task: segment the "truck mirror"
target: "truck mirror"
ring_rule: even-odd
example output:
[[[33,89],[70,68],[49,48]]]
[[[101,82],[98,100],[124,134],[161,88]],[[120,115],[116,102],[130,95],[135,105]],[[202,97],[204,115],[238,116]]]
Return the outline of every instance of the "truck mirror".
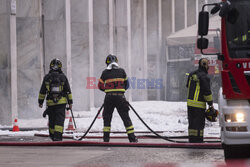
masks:
[[[209,43],[208,39],[204,38],[198,38],[197,43],[197,48],[202,50],[203,49],[207,49],[208,47],[208,43]]]
[[[212,8],[210,13],[213,15],[217,13],[221,8],[220,3],[217,4]]]
[[[200,36],[204,36],[208,34],[209,18],[209,13],[206,11],[201,11],[200,13],[199,11],[199,15],[198,28],[198,33]]]

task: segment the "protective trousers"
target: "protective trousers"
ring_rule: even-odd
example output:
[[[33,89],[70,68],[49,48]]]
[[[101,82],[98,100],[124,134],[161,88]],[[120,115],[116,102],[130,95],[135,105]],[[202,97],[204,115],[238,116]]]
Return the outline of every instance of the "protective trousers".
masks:
[[[134,134],[134,128],[131,120],[128,113],[129,109],[128,103],[124,95],[112,95],[106,94],[104,102],[104,107],[103,116],[104,124],[104,128],[103,130],[104,134],[103,138],[104,142],[109,142],[111,126],[111,122],[114,109],[115,108],[116,108],[123,122],[124,126],[125,126],[129,141],[132,142],[137,142],[137,140]]]
[[[193,107],[188,106],[188,124],[189,122],[188,130],[189,142],[194,143],[199,143],[203,142],[203,132],[205,125],[205,109]]]
[[[65,116],[65,112],[66,104],[62,104],[60,105],[50,106],[48,107],[49,123],[49,132],[50,138],[54,141],[62,141],[62,137],[64,126]]]

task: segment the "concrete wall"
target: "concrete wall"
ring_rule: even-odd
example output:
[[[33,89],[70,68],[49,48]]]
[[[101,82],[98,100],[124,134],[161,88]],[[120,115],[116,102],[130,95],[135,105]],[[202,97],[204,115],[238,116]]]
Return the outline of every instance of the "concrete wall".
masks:
[[[17,79],[18,108],[19,118],[23,118],[36,117],[41,116],[39,112],[38,113],[37,102],[38,91],[40,88],[41,78],[41,50],[42,46],[40,33],[41,29],[40,15],[40,11],[41,13],[39,0],[24,0],[20,1],[17,1],[17,15],[16,22],[17,26],[16,30],[17,34]]]
[[[89,71],[90,64],[89,51],[90,53],[89,46],[89,19],[88,0],[72,0],[71,7],[71,25],[72,57],[72,89],[74,104],[74,109],[77,110],[87,110],[89,109],[90,99],[89,97],[90,95],[89,91],[86,91],[87,84],[86,79],[89,75],[90,69]]]
[[[0,38],[1,36],[0,45],[0,95],[0,99],[1,103],[0,108],[0,112],[1,124],[10,124],[12,119],[11,102],[11,62],[10,43],[11,45],[10,38],[10,3],[8,3],[8,0],[1,0],[0,3],[0,25],[1,23],[0,30]]]
[[[105,59],[109,52],[118,56],[120,66],[126,70],[128,77],[132,77],[136,78],[132,89],[128,90],[126,95],[129,100],[165,100],[166,74],[167,70],[166,65],[165,46],[166,48],[165,40],[168,35],[193,24],[196,22],[198,0],[80,0],[18,0],[17,5],[17,15],[10,15],[10,3],[15,0],[0,0],[0,79],[0,98],[1,102],[0,109],[0,125],[5,124],[10,124],[18,113],[20,118],[36,117],[40,117],[41,111],[38,107],[37,100],[41,82],[44,74],[48,72],[50,61],[54,58],[59,58],[63,64],[63,70],[68,77],[72,87],[74,106],[74,111],[88,110],[92,107],[98,107],[103,103],[104,93],[94,89],[87,89],[87,77],[94,77],[99,78],[102,71],[106,68]],[[163,89],[149,89],[138,88],[138,79],[163,79]],[[17,41],[15,45],[15,35],[10,36],[13,29],[16,29]],[[42,17],[44,15],[44,32],[43,34]]]

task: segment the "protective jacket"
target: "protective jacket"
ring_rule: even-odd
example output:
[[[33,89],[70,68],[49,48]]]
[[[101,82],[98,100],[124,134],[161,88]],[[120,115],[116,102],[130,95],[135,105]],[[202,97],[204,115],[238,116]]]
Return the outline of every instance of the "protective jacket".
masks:
[[[137,142],[137,140],[134,133],[134,128],[131,120],[129,116],[129,106],[127,101],[124,95],[125,90],[129,87],[129,83],[126,74],[124,70],[125,69],[119,68],[117,63],[113,62],[113,63],[109,64],[107,68],[103,72],[99,80],[98,86],[100,90],[104,91],[106,94],[104,102],[104,107],[103,116],[104,126],[103,131],[104,137],[103,135],[104,142],[109,142],[111,127],[111,122],[114,109],[116,108],[122,120],[127,132],[128,138],[130,142]]]
[[[113,92],[122,93],[120,92],[124,93],[125,91],[129,86],[129,84],[127,76],[125,71],[124,70],[124,69],[118,67],[114,67],[111,69],[105,69],[102,73],[101,77],[100,77],[98,85],[99,89],[105,92],[106,93]]]
[[[189,75],[186,86],[188,87],[188,92],[187,105],[190,107],[194,107],[199,108],[206,109],[206,101],[210,107],[213,103],[212,93],[210,87],[210,79],[207,75],[207,72],[201,68],[197,69],[199,70],[194,71],[191,73]]]
[[[38,103],[42,105],[44,101],[44,100],[46,96],[47,105],[47,106],[51,106],[63,104],[71,104],[73,103],[71,89],[67,78],[61,70],[59,71],[55,71],[51,70],[44,78],[41,87],[38,100]],[[53,87],[53,83],[56,79],[58,83],[56,87]],[[57,96],[55,98],[54,88],[57,92]]]

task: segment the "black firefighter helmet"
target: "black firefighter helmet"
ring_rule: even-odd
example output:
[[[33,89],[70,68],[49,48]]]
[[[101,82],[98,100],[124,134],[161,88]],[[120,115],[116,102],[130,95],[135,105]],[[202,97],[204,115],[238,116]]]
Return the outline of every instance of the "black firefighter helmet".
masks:
[[[205,112],[205,116],[208,121],[212,122],[216,122],[217,120],[218,111],[212,107],[209,107]]]
[[[52,60],[50,64],[50,70],[52,70],[56,71],[61,70],[62,66],[62,64],[60,60],[56,58]]]
[[[106,59],[106,62],[107,66],[111,63],[116,62],[117,64],[118,60],[117,57],[115,55],[109,54]]]

